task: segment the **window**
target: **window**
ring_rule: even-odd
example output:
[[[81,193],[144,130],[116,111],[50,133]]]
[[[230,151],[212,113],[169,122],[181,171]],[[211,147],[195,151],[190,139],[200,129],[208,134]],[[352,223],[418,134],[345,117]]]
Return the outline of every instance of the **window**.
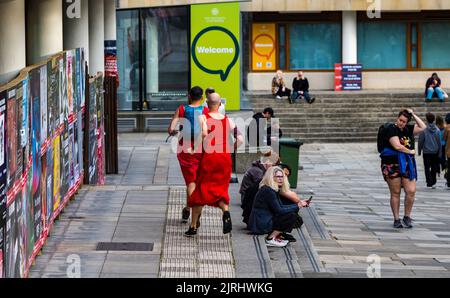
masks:
[[[417,27],[416,23],[414,23],[410,25],[411,31],[410,37],[410,41],[411,45],[410,46],[411,52],[410,57],[411,55],[410,66],[413,68],[417,68],[418,66],[418,36]]]
[[[122,10],[117,10],[117,23],[118,67],[121,83],[118,90],[119,104],[119,110],[124,111],[130,110],[135,111],[156,110],[163,111],[168,110],[173,111],[182,103],[186,103],[189,84],[189,42],[188,37],[189,23],[188,6],[180,7]]]
[[[279,59],[278,57],[279,64],[277,68],[284,69],[286,68],[286,29],[285,25],[280,25],[279,28],[279,39],[278,43],[279,49]]]
[[[386,22],[380,23],[360,22],[358,25],[358,62],[363,64],[364,69],[403,69],[407,68],[407,24],[398,22]]]
[[[340,62],[342,49],[341,44],[341,25],[337,23],[321,23],[317,24],[293,24],[289,26],[289,39],[290,43],[289,56],[290,70],[306,69],[312,69],[329,70],[334,69],[334,64]]]
[[[118,98],[119,110],[135,110],[139,109],[140,101],[139,83],[140,79],[140,73],[139,40],[140,31],[139,26],[139,11],[135,10],[127,10],[125,11],[117,11],[117,41],[118,67],[120,82],[118,90]]]
[[[162,8],[146,9],[142,11],[143,16],[144,56],[145,69],[144,90],[144,98],[149,102],[148,109],[157,110],[174,110],[182,103],[186,103],[186,97],[189,86],[189,67],[188,12],[187,7],[173,7],[169,8]]]
[[[450,68],[450,57],[449,53],[450,45],[450,22],[433,22],[431,23],[423,23],[421,28],[422,36],[422,64],[422,68],[436,69],[445,68]]]

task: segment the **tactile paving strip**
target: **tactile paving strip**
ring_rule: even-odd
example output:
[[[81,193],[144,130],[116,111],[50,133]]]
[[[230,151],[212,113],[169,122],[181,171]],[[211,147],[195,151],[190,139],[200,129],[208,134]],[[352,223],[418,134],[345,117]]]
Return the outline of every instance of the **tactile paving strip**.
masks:
[[[223,235],[222,230],[222,211],[216,208],[204,207],[201,219],[201,226],[196,237],[192,238],[185,237],[184,234],[190,226],[181,222],[181,212],[186,203],[186,188],[177,187],[170,189],[168,211],[165,230],[160,268],[159,277],[164,278],[235,278],[235,270],[231,239],[229,235]]]

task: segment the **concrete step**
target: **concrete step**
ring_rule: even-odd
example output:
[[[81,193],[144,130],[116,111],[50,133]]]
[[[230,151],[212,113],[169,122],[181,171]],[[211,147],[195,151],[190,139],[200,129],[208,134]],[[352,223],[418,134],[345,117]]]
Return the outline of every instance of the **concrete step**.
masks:
[[[425,115],[428,111],[444,117],[450,110],[450,101],[441,103],[436,100],[430,103],[426,102],[421,93],[412,93],[390,94],[379,93],[371,94],[347,93],[343,94],[339,93],[325,92],[317,94],[316,102],[311,105],[303,101],[291,105],[286,98],[280,101],[267,94],[252,95],[249,97],[254,111],[261,111],[270,106],[274,109],[276,117],[280,120],[281,128],[285,136],[299,139],[306,143],[315,142],[371,142],[376,141],[378,129],[381,124],[387,122],[394,122],[400,110],[406,107],[412,108],[419,117],[425,120]]]
[[[378,134],[378,126],[375,131],[372,127],[362,127],[356,126],[350,127],[342,126],[340,127],[297,127],[299,128],[291,127],[286,127],[282,130],[283,134],[290,135],[296,133],[300,134],[311,133],[322,133],[326,131],[331,134],[337,133],[341,133],[364,134]]]

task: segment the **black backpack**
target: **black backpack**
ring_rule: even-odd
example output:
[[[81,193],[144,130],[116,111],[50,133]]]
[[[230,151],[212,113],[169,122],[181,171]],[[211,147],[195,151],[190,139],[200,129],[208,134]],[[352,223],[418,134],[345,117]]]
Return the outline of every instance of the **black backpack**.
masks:
[[[388,129],[392,124],[393,123],[384,123],[386,124],[381,125],[378,130],[377,142],[378,152],[381,154],[385,147],[387,147],[388,142],[386,134]]]

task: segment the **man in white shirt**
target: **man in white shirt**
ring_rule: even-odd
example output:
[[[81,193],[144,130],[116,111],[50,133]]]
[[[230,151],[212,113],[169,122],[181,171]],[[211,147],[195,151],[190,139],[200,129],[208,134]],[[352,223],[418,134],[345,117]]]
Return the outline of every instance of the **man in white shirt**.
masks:
[[[210,97],[210,95],[216,93],[215,89],[211,87],[205,90],[205,94],[206,98],[205,102],[203,104],[204,107],[208,107],[208,101]],[[225,104],[224,103],[222,99],[219,109],[219,113],[225,116],[226,114]]]

